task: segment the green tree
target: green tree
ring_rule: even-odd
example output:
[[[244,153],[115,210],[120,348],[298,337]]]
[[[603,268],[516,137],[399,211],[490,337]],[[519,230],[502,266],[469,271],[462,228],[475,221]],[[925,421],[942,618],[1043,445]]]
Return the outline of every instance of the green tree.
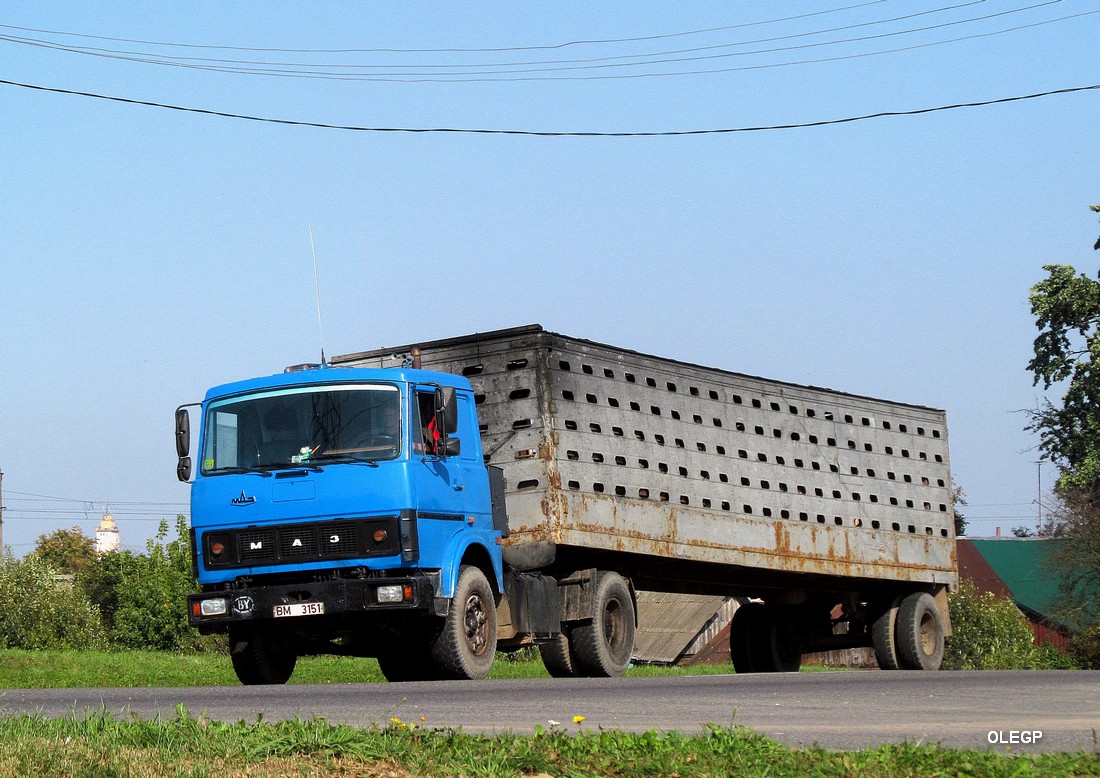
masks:
[[[0,647],[33,650],[93,649],[105,647],[106,638],[97,609],[89,602],[81,588],[68,581],[58,579],[57,572],[36,555],[28,554],[22,561],[9,554],[0,559],[0,602],[5,604],[4,614],[0,619]]]
[[[33,554],[47,565],[59,573],[70,574],[84,573],[92,567],[96,559],[96,553],[93,540],[85,535],[79,526],[74,525],[71,529],[59,529],[47,535],[42,535],[38,538]]]
[[[979,592],[971,581],[963,581],[956,592],[948,596],[953,633],[946,646],[943,669],[968,670],[997,669],[1025,669],[1033,667],[1036,660],[1033,634],[1025,617],[1011,600],[998,597],[990,592]]]

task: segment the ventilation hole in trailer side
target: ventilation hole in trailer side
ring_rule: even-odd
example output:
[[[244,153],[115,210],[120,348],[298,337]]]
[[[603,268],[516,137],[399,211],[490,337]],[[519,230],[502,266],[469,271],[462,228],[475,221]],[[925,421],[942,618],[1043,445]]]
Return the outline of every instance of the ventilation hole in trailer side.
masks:
[[[829,411],[825,411],[824,416],[825,420],[829,421],[833,421],[834,417],[833,412]]]
[[[833,490],[832,493],[832,497],[835,499],[841,499],[842,495],[840,491],[838,490]]]
[[[665,443],[665,439],[663,435],[659,434],[655,434],[654,439],[657,444],[663,446]]]
[[[815,461],[811,461],[811,466],[813,470],[818,471],[821,469],[820,463]]]
[[[790,435],[790,439],[795,442],[800,441],[800,434],[797,432],[791,432]]]
[[[945,483],[944,479],[937,479],[937,484],[940,488],[945,487]]]
[[[579,482],[571,479],[568,483],[568,488],[571,490],[580,490],[580,486]]]
[[[873,445],[869,443],[865,443],[864,446],[864,450],[867,452],[873,452]]]
[[[479,405],[484,403],[486,399],[486,394],[474,394],[475,405]]]
[[[796,490],[797,494],[802,495],[807,495],[807,490],[804,485],[797,485]]]
[[[872,520],[871,525],[872,529],[876,530],[880,529],[880,521],[876,520]]]
[[[837,444],[836,438],[827,438],[827,445],[831,447],[835,447]]]
[[[736,422],[735,425],[735,430],[741,432],[745,432],[746,428],[743,422]]]
[[[847,441],[847,443],[848,449],[856,449],[857,445],[855,441],[851,440]]]
[[[868,418],[864,417],[860,419],[863,426],[872,426],[872,421]]]
[[[749,455],[747,451],[743,450],[738,450],[738,454],[739,458],[744,459],[748,459]]]
[[[766,480],[761,480],[760,483],[760,488],[765,489],[770,489],[770,482]]]
[[[922,477],[921,480],[922,485],[927,486],[931,485],[930,484],[930,480],[926,477]]]
[[[605,368],[603,372],[605,378],[613,379],[616,377],[612,369]]]
[[[680,498],[680,504],[685,505],[690,505],[690,501],[689,497],[685,495],[681,495]]]
[[[896,522],[893,522],[891,526],[892,530],[896,531],[900,531],[901,529],[900,524]]]
[[[779,491],[784,492],[788,492],[789,488],[787,484],[782,482],[778,484],[778,487]]]
[[[638,464],[639,468],[644,469],[649,469],[649,461],[646,459],[639,459]]]
[[[525,368],[528,364],[528,360],[524,358],[509,361],[506,366],[506,369],[510,371]]]
[[[616,398],[610,397],[608,399],[608,406],[616,408],[620,407],[619,401]]]
[[[477,375],[483,372],[484,368],[484,365],[480,364],[466,366],[462,370],[462,375],[467,376]]]
[[[682,439],[676,438],[674,441],[676,448],[683,449],[685,448],[685,444]]]
[[[766,462],[768,461],[767,456],[766,454],[761,452],[757,454],[758,461],[762,462]]]
[[[598,404],[598,398],[593,394],[589,393],[585,395],[587,402],[594,404]]]
[[[839,466],[835,464],[830,464],[830,471],[834,473],[839,473]]]
[[[810,418],[812,418],[816,417],[816,412],[815,410],[811,408],[807,408],[805,412],[806,416]]]
[[[630,410],[638,412],[640,411],[640,404],[632,400],[629,404]]]
[[[884,447],[884,452],[888,455],[893,455],[893,448],[889,446]]]
[[[743,404],[743,399],[738,395],[733,395],[733,402],[736,404]]]
[[[533,489],[538,487],[540,483],[538,479],[526,479],[521,481],[517,484],[517,488],[522,491],[523,490],[528,490]]]
[[[688,477],[688,469],[683,466],[678,466],[678,474],[682,477]]]
[[[854,423],[854,420],[852,416],[848,414],[844,414],[844,419],[845,423],[849,423],[850,424]]]
[[[853,518],[851,522],[852,526],[857,527],[861,527],[862,525],[862,521],[860,518],[856,517],[854,518]]]
[[[622,428],[613,425],[612,430],[612,434],[617,437],[624,437],[624,432]]]
[[[615,456],[615,464],[619,466],[626,466],[626,458],[622,456]]]
[[[479,433],[482,434],[486,433],[488,430],[488,424],[482,423],[483,424],[479,424]]]
[[[852,493],[852,499],[855,501],[861,501],[861,494],[857,492],[853,492],[855,493]]]
[[[911,453],[907,450],[903,449],[901,452],[901,456],[904,458],[909,458]]]
[[[708,509],[712,507],[712,502],[710,498],[704,498],[700,501],[703,508],[708,508]]]
[[[836,516],[834,518],[834,524],[837,526],[843,526],[844,522],[842,517]]]
[[[932,434],[933,438],[940,438],[941,434],[939,430],[933,429]]]
[[[572,420],[565,420],[564,425],[566,430],[574,431],[578,430],[578,425],[576,421]]]
[[[804,468],[804,461],[801,459],[797,459],[797,457],[794,461],[794,465],[799,468]]]
[[[742,512],[748,515],[752,515],[753,511],[752,507],[747,504],[742,505]]]
[[[816,435],[810,434],[808,438],[809,443],[814,444],[818,444],[818,439]]]
[[[656,386],[656,380],[651,377],[647,377],[645,382],[648,387],[655,388]]]
[[[934,458],[937,463],[942,463],[943,459],[942,455],[937,454]]]
[[[721,510],[726,511],[731,511],[731,504],[727,501],[722,501],[720,505]]]
[[[677,390],[676,384],[672,382],[667,382],[666,387],[669,392],[675,393]]]
[[[645,441],[645,435],[643,431],[639,430],[634,430],[634,435],[637,440],[641,441]]]
[[[720,445],[716,445],[715,450],[718,455],[724,456],[726,453],[725,447]]]
[[[878,503],[879,499],[877,495],[871,494],[869,497],[870,502],[874,503]]]
[[[567,450],[566,454],[568,460],[575,461],[579,460],[579,452],[575,450]]]
[[[704,480],[710,480],[710,476],[709,471],[704,470],[700,470],[700,477]]]
[[[605,490],[604,484],[597,482],[593,484],[593,491],[597,493],[603,493]]]
[[[695,424],[702,424],[703,420],[701,416],[696,414],[693,414],[692,419]]]
[[[882,424],[882,428],[885,430],[891,430],[891,423],[888,421],[883,420]]]
[[[658,462],[658,468],[659,472],[666,474],[669,472],[669,468],[668,464],[663,462]]]
[[[563,360],[558,362],[558,366],[560,370],[568,372],[572,369],[569,362]]]
[[[652,415],[660,416],[661,414],[661,409],[657,406],[651,406],[650,411]]]
[[[675,420],[679,420],[681,419],[681,415],[679,411],[675,410],[671,410],[670,413],[671,418]]]
[[[650,495],[649,489],[645,488],[640,488],[638,491],[638,497],[642,499],[648,499]]]
[[[743,486],[750,486],[751,484],[751,480],[746,477],[741,477],[740,480],[740,484]]]
[[[779,516],[783,519],[790,519],[791,515],[790,510],[782,509]]]
[[[714,390],[708,390],[708,395],[709,399],[716,401],[720,399],[718,392]]]
[[[852,467],[851,466],[850,471],[852,475],[858,475],[860,470],[856,467]]]
[[[903,478],[904,482],[908,483],[912,483],[912,476],[904,473]]]
[[[586,364],[582,364],[582,371],[584,374],[593,375],[593,366]]]
[[[945,504],[939,504],[938,508],[940,512],[947,512],[947,505]]]
[[[804,522],[808,522],[809,518],[808,513],[804,512],[800,512],[798,516],[799,521]]]
[[[659,500],[663,502],[669,502],[670,496],[668,492],[663,492],[663,491],[659,493]]]
[[[591,432],[596,433],[602,433],[602,428],[600,424],[596,423],[590,423],[590,428]]]
[[[615,488],[615,494],[618,496],[626,496],[626,486],[617,485]]]
[[[916,534],[916,529],[915,525],[908,525],[908,533],[911,534]]]
[[[919,436],[924,436],[926,433],[925,428],[917,426],[916,431]]]
[[[797,415],[798,413],[798,408],[793,405],[789,405],[788,408],[789,413],[793,415]]]
[[[817,514],[816,519],[817,523],[821,524],[825,524],[826,522],[826,517],[821,514]]]
[[[896,475],[893,471],[888,471],[887,474],[887,478],[890,480],[896,480]]]
[[[934,531],[933,528],[929,527],[925,527],[925,531],[926,535],[930,536],[934,535]]]
[[[772,512],[771,508],[767,507],[763,507],[761,510],[763,516],[767,517],[771,517],[772,516]]]
[[[699,396],[700,392],[698,388],[690,385],[689,390],[689,394],[692,396]]]
[[[636,377],[631,373],[628,372],[624,374],[625,380],[630,383],[636,383]]]
[[[729,483],[729,478],[728,474],[724,473],[719,473],[718,476],[720,482],[725,483]]]
[[[531,428],[534,424],[533,419],[520,419],[515,421],[512,425],[513,429],[522,429]]]
[[[923,509],[927,511],[931,511],[932,510],[932,506],[930,502],[924,502],[923,505]]]
[[[722,428],[723,424],[721,418],[713,417],[712,422],[713,426],[717,428]]]
[[[595,452],[591,454],[593,462],[599,464],[604,462],[604,456],[600,453],[595,453]]]
[[[941,536],[945,538],[948,537],[948,530],[945,528],[941,528],[940,532]]]
[[[869,477],[873,478],[877,475],[876,474],[875,470],[868,468],[866,471],[866,475]]]
[[[702,452],[706,452],[707,450],[705,443],[699,442],[697,442],[696,446],[698,451]]]
[[[814,492],[815,496],[820,497],[824,497],[824,493],[823,489],[819,487],[815,487]]]
[[[914,504],[913,500],[909,499],[908,498],[905,502],[905,506],[908,508],[913,508]]]
[[[898,425],[898,430],[902,433],[907,433],[907,425],[903,424]]]
[[[894,497],[890,497],[889,501],[892,506],[898,506],[899,502],[898,498]]]
[[[926,452],[918,452],[918,459],[923,461],[927,461],[927,456]]]

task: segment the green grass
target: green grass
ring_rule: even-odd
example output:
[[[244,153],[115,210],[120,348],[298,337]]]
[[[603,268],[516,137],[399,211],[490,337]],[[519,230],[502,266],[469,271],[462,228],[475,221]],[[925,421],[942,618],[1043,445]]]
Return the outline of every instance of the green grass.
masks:
[[[119,720],[103,712],[60,719],[23,716],[0,719],[0,778],[31,775],[41,778],[57,776],[325,776],[395,778],[410,776],[608,776],[616,778],[720,776],[736,775],[801,776],[1100,776],[1100,756],[1093,754],[1010,755],[904,744],[844,753],[816,749],[792,749],[743,728],[711,727],[703,735],[546,730],[527,736],[512,735],[482,736],[394,720],[388,726],[363,729],[330,725],[319,719],[274,723],[221,723],[192,717],[181,706],[173,720]]]
[[[0,655],[0,688],[76,688],[169,687],[239,685],[228,656],[216,654],[179,654],[147,651],[92,652],[1,650]],[[384,682],[376,660],[346,657],[320,656],[300,658],[290,684],[328,684]],[[536,653],[526,652],[514,656],[498,656],[490,677],[494,679],[541,678],[549,677]],[[729,665],[703,666],[689,668],[639,667],[629,669],[627,675],[641,677],[676,675],[729,673]]]

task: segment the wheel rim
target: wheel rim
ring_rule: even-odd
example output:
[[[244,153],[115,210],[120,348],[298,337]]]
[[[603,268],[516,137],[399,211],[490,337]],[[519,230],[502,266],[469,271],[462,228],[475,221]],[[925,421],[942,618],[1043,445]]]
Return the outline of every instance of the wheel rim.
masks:
[[[470,651],[476,656],[481,656],[485,654],[488,648],[489,641],[487,632],[488,618],[483,600],[480,596],[475,594],[468,598],[465,605],[464,616],[465,638]]]
[[[920,644],[922,652],[927,656],[933,656],[937,650],[937,632],[935,620],[932,614],[927,612],[921,617],[920,628]]]
[[[616,653],[622,646],[625,640],[626,629],[623,609],[621,603],[616,599],[612,599],[607,604],[603,617],[604,636],[608,646]]]

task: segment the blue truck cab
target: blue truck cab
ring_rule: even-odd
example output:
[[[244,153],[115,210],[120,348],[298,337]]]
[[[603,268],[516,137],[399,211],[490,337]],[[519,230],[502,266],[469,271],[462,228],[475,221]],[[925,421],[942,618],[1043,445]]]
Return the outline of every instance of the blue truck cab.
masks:
[[[475,678],[487,676],[496,647],[496,607],[504,593],[501,545],[507,526],[503,508],[503,475],[484,464],[473,392],[466,377],[409,368],[343,368],[320,365],[214,387],[201,403],[176,410],[176,437],[180,480],[191,481],[192,561],[201,591],[188,597],[189,623],[204,633],[228,633],[234,667],[242,683],[285,683],[299,655],[330,652],[377,657],[389,680],[421,678]],[[193,460],[190,439],[191,416],[198,416],[200,427]]]

